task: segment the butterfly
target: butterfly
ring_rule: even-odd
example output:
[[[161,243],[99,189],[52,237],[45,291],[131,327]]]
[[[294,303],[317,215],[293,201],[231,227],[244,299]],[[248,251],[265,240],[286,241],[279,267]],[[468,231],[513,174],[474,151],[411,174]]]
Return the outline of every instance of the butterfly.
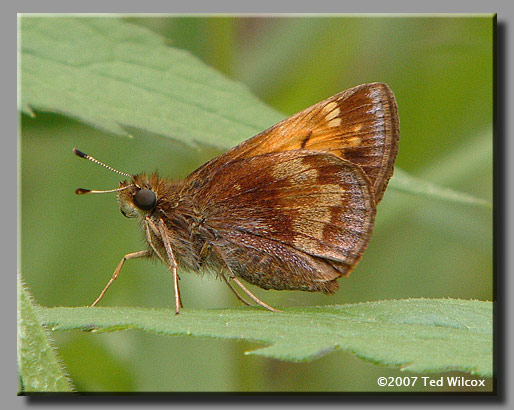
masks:
[[[125,261],[136,258],[158,258],[172,271],[175,295],[175,310],[178,315],[182,304],[180,295],[178,269],[193,272],[212,272],[224,281],[244,304],[251,304],[236,291],[235,285],[254,302],[272,311],[278,311],[254,295],[240,279],[265,289],[318,291],[330,294],[338,289],[338,278],[349,275],[361,258],[370,240],[377,207],[393,174],[399,139],[399,121],[395,96],[389,87],[382,83],[369,83],[346,90],[289,117],[206,163],[182,180],[165,179],[156,174],[130,174],[119,171],[76,149],[75,154],[128,177],[118,188],[104,191],[77,189],[76,194],[116,192],[121,212],[127,217],[139,219],[147,245],[147,249],[125,255],[93,306],[97,304],[119,274]]]

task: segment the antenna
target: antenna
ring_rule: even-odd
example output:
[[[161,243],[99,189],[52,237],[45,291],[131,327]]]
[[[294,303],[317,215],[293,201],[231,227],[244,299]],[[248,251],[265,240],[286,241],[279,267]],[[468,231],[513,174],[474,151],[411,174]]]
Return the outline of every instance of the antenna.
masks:
[[[93,157],[86,154],[80,151],[75,148],[73,148],[73,153],[82,158],[84,158],[102,166],[116,173],[132,178],[134,176],[133,175],[117,170],[99,161]]]
[[[75,148],[73,148],[73,153],[81,158],[86,159],[100,165],[110,170],[111,171],[127,177],[133,178],[134,176],[130,174],[117,170],[105,164]],[[134,186],[134,184],[129,185],[120,188],[108,190],[92,190],[81,188],[76,189],[75,192],[78,195],[102,193],[118,192]]]
[[[115,189],[107,190],[92,190],[81,188],[77,188],[74,192],[78,195],[90,194],[90,193],[94,194],[99,193],[105,193],[118,192],[134,186],[136,185],[132,184],[127,186]]]

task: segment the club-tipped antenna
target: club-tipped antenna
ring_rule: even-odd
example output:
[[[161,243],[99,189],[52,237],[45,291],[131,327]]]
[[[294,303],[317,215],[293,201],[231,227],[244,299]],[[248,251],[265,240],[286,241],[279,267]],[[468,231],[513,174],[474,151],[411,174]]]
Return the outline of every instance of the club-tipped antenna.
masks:
[[[130,184],[132,185],[125,186],[120,188],[108,190],[93,190],[81,188],[77,188],[75,191],[76,194],[79,195],[89,194],[106,193],[118,192],[129,188],[135,186],[134,184]]]
[[[99,161],[93,157],[88,155],[81,151],[73,147],[74,154],[82,158],[86,159],[102,166],[114,172],[127,177],[133,178],[133,175],[117,170]],[[125,186],[116,189],[104,190],[93,190],[81,188],[76,189],[75,192],[78,195],[104,193],[118,192],[129,188],[135,186],[133,183],[129,185]]]
[[[128,177],[133,178],[133,175],[117,170],[99,161],[93,157],[75,148],[73,148],[73,153],[78,156],[86,159],[102,166],[114,172]]]

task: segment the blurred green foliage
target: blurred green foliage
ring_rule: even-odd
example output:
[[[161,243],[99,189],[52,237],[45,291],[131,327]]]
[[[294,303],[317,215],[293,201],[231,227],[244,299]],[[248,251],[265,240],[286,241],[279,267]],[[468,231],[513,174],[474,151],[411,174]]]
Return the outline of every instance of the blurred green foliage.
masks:
[[[259,98],[288,115],[354,85],[376,81],[387,82],[397,96],[401,125],[401,138],[397,165],[413,176],[492,201],[493,19],[491,15],[459,17],[307,17],[279,18],[131,17],[126,20],[159,33],[175,47],[187,49],[211,66],[246,84]],[[124,254],[143,249],[143,237],[136,223],[121,216],[113,196],[78,197],[72,192],[78,187],[105,189],[116,186],[117,178],[100,167],[78,161],[70,151],[75,146],[121,170],[133,173],[158,169],[163,176],[183,177],[218,152],[207,148],[192,149],[157,136],[135,133],[132,139],[106,134],[62,116],[36,112],[36,118],[22,115],[20,144],[21,268],[23,278],[37,302],[46,306],[79,306],[89,304],[96,298]],[[79,333],[55,334],[56,345],[78,391],[387,391],[377,388],[376,378],[403,374],[398,371],[371,365],[340,352],[307,364],[285,363],[265,358],[244,356],[242,352],[256,346],[245,343],[194,339],[189,337],[163,337],[137,332],[98,335]],[[341,290],[331,297],[307,293],[252,290],[270,304],[280,306],[302,306],[417,297],[493,300],[492,238],[492,213],[489,209],[442,202],[389,190],[379,206],[373,238],[361,262],[349,279],[340,279]],[[172,281],[163,266],[145,261],[131,261],[101,303],[114,306],[173,307]],[[181,289],[185,306],[199,308],[238,306],[238,302],[221,281],[182,274]]]

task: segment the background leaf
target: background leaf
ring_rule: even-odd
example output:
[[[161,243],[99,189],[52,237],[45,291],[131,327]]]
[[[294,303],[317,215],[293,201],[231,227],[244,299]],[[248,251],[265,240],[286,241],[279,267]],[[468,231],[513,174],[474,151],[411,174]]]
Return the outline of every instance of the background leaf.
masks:
[[[493,204],[483,199],[474,197],[470,195],[447,188],[442,187],[419,178],[412,177],[400,169],[395,169],[394,175],[390,182],[389,188],[393,189],[413,195],[426,197],[430,200],[438,199],[445,201],[469,205],[486,207],[491,209]]]
[[[492,303],[446,299],[440,300],[411,299],[398,301],[386,301],[348,305],[301,308],[290,308],[277,314],[269,313],[257,308],[202,310],[183,310],[179,316],[171,310],[158,310],[127,308],[40,308],[38,312],[42,320],[55,330],[117,331],[131,329],[139,329],[166,335],[184,335],[254,341],[270,345],[247,353],[294,362],[309,361],[339,349],[348,351],[367,361],[424,374],[457,370],[484,377],[492,377]]]
[[[23,18],[22,23],[22,109],[26,113],[38,110],[65,114],[110,132],[127,135],[126,128],[130,127],[176,139],[187,144],[203,143],[214,147],[226,149],[272,125],[282,119],[282,115],[261,102],[242,84],[232,81],[206,65],[188,52],[171,47],[160,37],[142,28],[119,20],[92,18]]]
[[[24,287],[18,275],[17,316],[17,343],[18,365],[18,375],[20,379],[20,392],[26,393],[41,392],[69,392],[73,391],[72,387],[53,349],[50,344],[48,337],[42,327],[34,310],[29,293]]]

